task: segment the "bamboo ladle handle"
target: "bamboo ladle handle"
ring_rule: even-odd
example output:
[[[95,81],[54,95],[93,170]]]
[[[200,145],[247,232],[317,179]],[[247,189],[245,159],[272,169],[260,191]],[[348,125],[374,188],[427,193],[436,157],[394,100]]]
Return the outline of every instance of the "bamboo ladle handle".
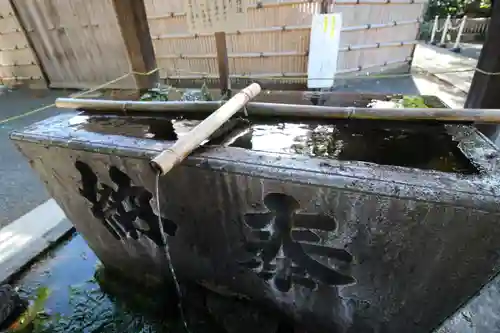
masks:
[[[234,96],[195,127],[186,135],[177,140],[173,146],[163,151],[150,162],[151,166],[155,169],[159,171],[162,176],[168,173],[173,167],[181,162],[205,140],[208,138],[221,126],[252,99],[260,93],[261,89],[260,85],[256,83],[252,83]]]

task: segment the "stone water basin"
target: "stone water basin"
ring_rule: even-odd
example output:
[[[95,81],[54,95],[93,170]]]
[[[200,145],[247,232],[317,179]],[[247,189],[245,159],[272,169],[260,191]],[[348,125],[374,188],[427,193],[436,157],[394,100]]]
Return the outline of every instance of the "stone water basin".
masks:
[[[157,208],[156,176],[148,161],[184,134],[206,115],[159,114],[121,115],[86,113],[58,115],[14,133],[10,136],[103,264],[145,284],[157,284],[171,279],[160,229],[166,233],[173,265],[180,280],[192,281],[220,294],[258,303],[281,312],[311,332],[429,332],[450,315],[498,272],[499,253],[496,245],[500,230],[497,226],[499,194],[497,173],[498,151],[492,143],[469,124],[452,124],[334,120],[253,118],[238,121],[213,137],[179,166],[159,179],[160,213]],[[387,100],[388,96],[331,94],[325,104],[365,106],[373,100]],[[431,106],[442,106],[437,99],[425,97]]]

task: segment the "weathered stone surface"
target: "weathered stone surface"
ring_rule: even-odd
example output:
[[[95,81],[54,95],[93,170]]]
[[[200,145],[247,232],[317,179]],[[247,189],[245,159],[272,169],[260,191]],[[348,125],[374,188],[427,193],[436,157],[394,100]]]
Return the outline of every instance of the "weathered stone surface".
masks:
[[[499,302],[500,294],[500,276],[497,276],[473,298],[468,302],[439,328],[435,333],[479,333],[500,332],[500,306]]]
[[[215,294],[207,294],[206,301],[207,308],[210,313],[220,325],[224,328],[227,333],[253,333],[257,332],[264,333],[277,333],[279,325],[279,319],[274,316],[261,307],[245,302],[225,297]]]
[[[498,271],[499,254],[496,250],[500,231],[498,224],[500,188],[496,180],[498,159],[496,147],[472,128],[464,125],[447,126],[445,131],[457,141],[458,149],[481,170],[481,174],[460,174],[310,157],[302,155],[274,153],[230,147],[202,149],[159,180],[160,213],[154,196],[156,176],[148,163],[150,158],[172,144],[168,141],[120,135],[94,133],[70,124],[71,115],[63,115],[35,125],[11,136],[46,184],[48,189],[105,265],[112,266],[139,280],[161,281],[169,277],[161,229],[166,233],[173,264],[180,278],[194,281],[219,293],[261,302],[280,310],[312,332],[428,332],[470,297]]]

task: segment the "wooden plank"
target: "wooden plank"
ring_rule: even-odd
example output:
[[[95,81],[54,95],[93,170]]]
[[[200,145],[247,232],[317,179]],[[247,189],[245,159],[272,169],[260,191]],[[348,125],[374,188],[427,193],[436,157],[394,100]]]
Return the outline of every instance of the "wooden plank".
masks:
[[[64,88],[82,88],[81,82],[88,84],[84,88],[91,88],[115,79],[130,71],[129,63],[125,45],[122,38],[113,6],[110,0],[60,1],[11,0],[15,6],[32,42],[35,51],[48,77],[50,87],[54,87],[53,83],[63,82],[67,84]],[[118,82],[119,88],[136,89],[136,84],[133,77],[129,77]],[[19,50],[9,51],[8,57],[24,63],[28,60]],[[21,44],[16,40],[21,33],[2,35],[2,41],[15,38],[10,44],[9,48],[19,44],[24,47],[24,40]],[[1,57],[5,52],[0,52]]]
[[[156,69],[157,66],[146,14],[144,0],[113,0],[113,6],[115,11],[119,26],[128,54],[131,70],[135,72],[146,73]],[[147,76],[143,75],[135,75],[137,86],[140,90],[154,88],[159,81],[159,75],[157,71],[156,73]]]
[[[44,86],[47,88],[49,83],[49,79],[44,67],[39,57],[39,56],[34,47],[34,45],[30,35],[28,34],[25,23],[19,13],[16,5],[13,0],[8,0],[11,7],[15,17],[20,26],[20,28],[23,33],[25,38],[26,38],[27,44],[32,54],[34,61],[34,63],[38,68],[42,77],[44,82]]]
[[[500,1],[495,1],[492,11],[492,16],[486,36],[485,42],[478,60],[477,68],[484,72],[475,71],[471,85],[465,104],[465,108],[500,108],[500,99],[498,95],[500,90],[500,75],[489,75],[482,72],[496,73],[500,72],[500,39],[497,34],[500,29]],[[490,138],[494,138],[499,130],[498,126],[494,125],[477,125],[478,129]]]
[[[222,96],[230,93],[229,65],[228,59],[228,55],[226,41],[226,32],[216,32],[215,35],[218,68],[219,72],[219,76],[221,92]]]

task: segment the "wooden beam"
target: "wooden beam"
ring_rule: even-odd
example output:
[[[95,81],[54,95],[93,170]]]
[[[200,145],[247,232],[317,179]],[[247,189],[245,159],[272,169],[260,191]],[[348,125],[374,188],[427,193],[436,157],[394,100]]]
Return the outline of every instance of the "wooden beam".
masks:
[[[216,47],[218,68],[219,72],[219,76],[221,92],[221,96],[227,95],[230,96],[230,91],[231,87],[230,84],[229,72],[228,55],[226,41],[226,32],[216,32],[215,35]]]
[[[120,29],[128,54],[131,71],[145,73],[155,70],[157,66],[155,55],[148,24],[144,0],[113,0],[113,5]],[[159,75],[158,72],[148,76],[140,75],[135,75],[137,86],[139,90],[144,90],[154,88],[159,81]]]
[[[490,75],[475,71],[465,104],[465,108],[482,108],[486,109],[495,108],[500,108],[500,75]],[[500,1],[495,1],[492,11],[492,15],[484,44],[478,61],[477,68],[483,71],[491,73],[496,73],[500,72],[500,39],[498,35],[500,31]],[[498,131],[498,126],[492,125],[477,125],[478,129],[494,140]]]

